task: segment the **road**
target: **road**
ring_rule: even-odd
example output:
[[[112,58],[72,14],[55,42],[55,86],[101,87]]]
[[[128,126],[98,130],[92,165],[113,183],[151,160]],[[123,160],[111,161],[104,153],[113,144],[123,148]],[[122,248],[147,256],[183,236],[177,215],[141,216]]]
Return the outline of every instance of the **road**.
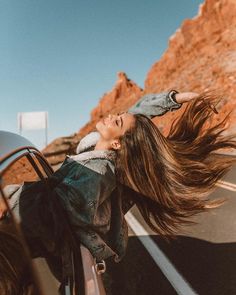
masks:
[[[236,295],[236,166],[224,177],[223,182],[210,196],[211,199],[222,197],[227,197],[228,201],[219,208],[213,209],[209,212],[200,214],[192,219],[198,223],[190,227],[184,227],[176,239],[168,243],[152,232],[143,220],[135,206],[131,211],[132,215],[138,223],[133,225],[133,229],[129,228],[129,240],[127,253],[123,261],[117,264],[112,263],[108,263],[108,270],[104,277],[107,290],[107,295],[173,295],[179,294],[188,295],[194,294],[207,295]],[[150,255],[143,244],[149,248]],[[235,184],[230,186],[226,183]]]

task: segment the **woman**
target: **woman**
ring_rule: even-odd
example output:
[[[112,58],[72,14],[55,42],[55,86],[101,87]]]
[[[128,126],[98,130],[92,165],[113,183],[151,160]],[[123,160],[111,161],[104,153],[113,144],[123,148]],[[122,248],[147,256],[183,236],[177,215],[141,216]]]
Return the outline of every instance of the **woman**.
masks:
[[[205,124],[213,115],[212,105],[216,105],[217,97],[207,95],[199,96],[194,93],[179,93],[172,91],[167,93],[155,94],[150,94],[143,97],[126,113],[111,115],[97,123],[96,128],[98,132],[93,132],[82,139],[77,149],[78,155],[67,157],[60,169],[48,179],[49,193],[41,182],[23,186],[18,203],[18,209],[24,233],[27,239],[34,257],[54,255],[60,247],[60,243],[64,237],[64,230],[55,207],[55,200],[59,200],[60,204],[66,213],[74,235],[79,242],[86,246],[97,260],[102,260],[112,256],[116,262],[120,261],[125,253],[128,237],[127,224],[123,216],[135,202],[146,222],[158,233],[164,236],[173,235],[182,223],[188,223],[190,216],[219,205],[221,202],[211,202],[202,198],[214,189],[216,182],[232,167],[233,159],[214,156],[212,152],[229,147],[236,148],[236,143],[231,136],[222,136],[228,116],[220,123],[204,131]],[[191,100],[184,115],[172,124],[168,137],[164,137],[150,119],[157,115],[162,115],[168,111],[180,108],[183,102]],[[50,204],[44,196],[50,194]]]

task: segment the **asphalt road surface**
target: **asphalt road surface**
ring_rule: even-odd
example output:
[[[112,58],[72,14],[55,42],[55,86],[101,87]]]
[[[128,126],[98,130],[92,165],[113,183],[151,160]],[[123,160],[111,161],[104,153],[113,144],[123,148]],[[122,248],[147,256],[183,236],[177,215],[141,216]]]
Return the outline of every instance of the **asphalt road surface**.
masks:
[[[227,197],[228,201],[219,208],[213,209],[209,212],[200,214],[192,220],[198,223],[193,226],[183,228],[182,232],[176,239],[168,243],[152,232],[143,220],[135,206],[131,211],[132,215],[138,223],[133,225],[133,229],[130,228],[130,234],[127,253],[123,261],[117,264],[109,262],[107,273],[103,276],[108,295],[174,295],[178,294],[189,295],[195,294],[206,295],[236,295],[236,166],[226,176],[223,183],[210,195],[211,199],[222,197]]]

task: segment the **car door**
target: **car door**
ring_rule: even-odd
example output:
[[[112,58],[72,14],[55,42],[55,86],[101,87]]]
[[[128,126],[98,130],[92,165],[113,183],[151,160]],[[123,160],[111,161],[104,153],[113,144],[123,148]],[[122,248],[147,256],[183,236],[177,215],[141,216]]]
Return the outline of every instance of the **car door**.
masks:
[[[9,207],[8,218],[2,219],[1,224],[2,234],[5,238],[7,234],[12,236],[7,238],[11,241],[13,235],[17,239],[18,237],[18,244],[22,246],[16,257],[11,261],[11,265],[16,265],[18,260],[23,256],[28,263],[25,262],[25,267],[32,274],[32,278],[34,292],[41,294],[58,294],[59,283],[52,274],[47,265],[47,264],[44,258],[30,259],[28,248],[22,236],[19,217],[19,206],[17,197],[21,191],[22,185],[26,182],[33,182],[47,178],[52,172],[51,168],[37,152],[34,153],[26,149],[11,155],[1,174],[1,202],[6,202],[5,205]],[[10,251],[10,247],[6,250]]]
[[[47,261],[43,258],[30,259],[29,251],[26,242],[24,241],[20,226],[19,207],[17,196],[20,194],[23,183],[34,182],[42,179],[46,187],[47,185],[47,179],[53,172],[53,170],[40,152],[33,148],[29,148],[9,152],[10,156],[4,161],[0,161],[0,190],[1,192],[0,201],[5,202],[8,207],[8,214],[7,223],[11,224],[11,228],[14,228],[16,235],[20,237],[22,248],[24,248],[26,254],[18,254],[19,258],[23,255],[28,262],[26,267],[32,275],[32,283],[30,288],[34,290],[32,294],[58,294],[59,282],[52,273]],[[100,274],[104,272],[106,268],[98,266],[87,249],[80,245],[78,251],[70,253],[71,257],[70,262],[72,270],[72,274],[67,277],[67,282],[60,287],[60,294],[83,294],[100,295],[105,294],[103,283]],[[60,221],[65,223],[68,229],[70,239],[74,238],[65,216]],[[0,228],[1,228],[6,221],[0,221]],[[17,259],[12,260],[13,266]],[[0,294],[4,294],[2,291]]]

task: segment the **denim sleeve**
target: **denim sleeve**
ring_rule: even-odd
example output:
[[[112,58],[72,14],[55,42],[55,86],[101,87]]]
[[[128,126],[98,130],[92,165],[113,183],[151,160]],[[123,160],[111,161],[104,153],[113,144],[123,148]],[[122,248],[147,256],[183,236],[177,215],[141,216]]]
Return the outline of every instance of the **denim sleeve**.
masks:
[[[141,114],[145,115],[150,118],[152,118],[156,116],[160,116],[165,114],[166,112],[171,111],[178,109],[182,106],[182,104],[175,101],[174,94],[178,93],[177,91],[173,90],[169,92],[165,92],[157,94],[149,94],[145,95],[133,106],[128,110],[129,113],[136,114]]]

